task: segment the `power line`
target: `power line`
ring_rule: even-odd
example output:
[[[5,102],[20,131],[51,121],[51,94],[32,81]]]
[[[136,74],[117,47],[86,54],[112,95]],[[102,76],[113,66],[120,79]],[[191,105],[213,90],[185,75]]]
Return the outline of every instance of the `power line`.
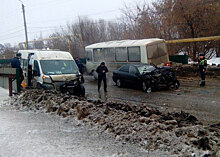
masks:
[[[18,27],[14,27],[7,30],[7,31],[11,32],[9,31],[13,31],[18,28],[21,28],[23,26],[16,26]]]
[[[15,34],[19,32],[23,31],[23,29],[20,29],[20,30],[13,32],[3,35],[0,36],[1,37],[9,36],[13,34]]]
[[[67,3],[68,2],[64,3],[64,1],[66,1],[71,2],[68,0],[62,0],[62,4],[60,4],[61,0],[56,1],[52,0],[54,1],[49,1],[45,3],[40,3],[36,5],[27,7],[30,8],[35,8],[42,7],[40,8],[47,7],[48,7],[48,5],[45,4],[51,4],[49,6],[53,6],[58,4],[62,5]],[[60,2],[59,3],[59,1],[60,1]],[[53,3],[52,4],[52,2],[53,2]]]
[[[47,29],[52,28],[50,29],[55,29],[61,26],[47,26],[45,27],[30,27],[28,28],[35,29]]]
[[[52,31],[54,30],[48,29],[44,29],[46,30],[33,31],[27,32],[31,34],[44,32]]]
[[[22,36],[25,34],[20,34],[18,35],[7,38],[0,39],[0,41],[11,39]]]
[[[50,0],[45,2],[45,0],[44,1],[43,3],[38,3],[34,4],[34,6],[45,5],[43,4],[48,4],[52,2],[54,2],[54,0]],[[31,7],[32,7],[32,6],[31,5]]]
[[[27,23],[29,24],[33,24],[45,22],[50,22],[55,21],[53,22],[67,20],[72,20],[70,18],[74,19],[78,17],[78,16],[67,16],[69,17],[61,18],[54,19],[48,20],[38,21],[31,23]],[[79,15],[80,16],[86,16],[101,15],[111,13],[116,11],[120,11],[122,9],[112,9],[114,10],[109,10],[101,12],[93,13],[89,14],[85,14]],[[131,8],[132,10],[135,8]]]
[[[103,14],[110,13],[121,10],[119,9],[113,9],[115,10],[110,10],[102,12],[95,13],[89,14],[87,14],[83,15],[83,14],[79,16],[90,16]]]
[[[34,22],[32,23],[27,23],[30,24],[36,24],[46,22],[55,22],[59,21],[68,20],[68,18],[63,19],[65,18],[60,18],[58,19],[46,20]]]

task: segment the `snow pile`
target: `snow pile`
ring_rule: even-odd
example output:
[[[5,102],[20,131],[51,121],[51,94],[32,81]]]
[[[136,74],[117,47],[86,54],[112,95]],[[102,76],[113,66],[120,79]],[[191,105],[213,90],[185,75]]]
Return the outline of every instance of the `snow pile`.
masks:
[[[220,124],[209,126],[204,126],[194,116],[184,112],[175,112],[159,111],[158,109],[149,107],[145,104],[131,104],[115,101],[105,102],[101,100],[86,99],[84,98],[68,95],[60,94],[55,91],[44,91],[35,89],[26,91],[11,103],[18,109],[26,111],[28,110],[45,112],[50,113],[54,113],[65,118],[77,118],[87,125],[98,127],[103,132],[111,133],[115,138],[116,141],[123,141],[139,145],[139,146],[148,150],[158,150],[167,151],[177,156],[189,156],[193,153],[201,155],[208,151],[208,154],[213,156],[219,152],[220,138],[219,140],[220,132]]]
[[[177,54],[180,55],[186,55],[187,53],[188,52],[181,51]]]
[[[216,65],[220,65],[220,57],[216,58],[214,58],[207,61],[208,64],[210,65],[215,64]]]

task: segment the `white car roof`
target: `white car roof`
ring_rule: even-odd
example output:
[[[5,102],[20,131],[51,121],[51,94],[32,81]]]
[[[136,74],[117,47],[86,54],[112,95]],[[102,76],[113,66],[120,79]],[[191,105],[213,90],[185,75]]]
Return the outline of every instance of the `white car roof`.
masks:
[[[86,45],[86,49],[102,48],[119,47],[124,47],[141,46],[147,46],[145,45],[161,42],[165,42],[165,40],[163,39],[155,38],[151,38],[153,39],[148,39],[132,40],[122,40],[112,41],[97,43],[87,46]]]
[[[28,56],[28,54],[32,53],[36,54],[37,58],[40,60],[58,60],[56,59],[63,60],[73,60],[73,59],[70,53],[68,52],[63,51],[59,51],[45,50],[46,51],[42,50],[20,50],[19,53],[21,53],[22,57],[23,58],[27,58]]]

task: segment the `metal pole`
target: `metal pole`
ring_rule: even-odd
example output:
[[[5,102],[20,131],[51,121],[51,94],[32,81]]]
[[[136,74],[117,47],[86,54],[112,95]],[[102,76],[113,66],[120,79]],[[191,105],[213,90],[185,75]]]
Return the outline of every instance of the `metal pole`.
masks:
[[[10,74],[8,78],[9,80],[9,96],[12,96],[12,78]]]
[[[26,44],[25,49],[26,49],[30,48],[28,46],[28,41],[27,28],[26,24],[25,11],[25,7],[22,2],[22,6],[23,18],[24,22],[25,36]]]

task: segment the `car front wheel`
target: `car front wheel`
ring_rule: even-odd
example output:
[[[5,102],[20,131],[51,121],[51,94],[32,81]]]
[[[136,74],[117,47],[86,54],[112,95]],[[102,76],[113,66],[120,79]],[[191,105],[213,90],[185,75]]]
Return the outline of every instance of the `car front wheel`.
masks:
[[[172,88],[176,90],[179,89],[180,83],[178,80],[176,80],[171,87]]]
[[[143,81],[142,86],[142,91],[145,92],[150,93],[151,91],[150,83],[145,81]]]
[[[148,88],[146,83],[145,80],[142,84],[142,91],[144,91],[145,92]]]
[[[80,96],[84,97],[85,95],[85,87],[81,84],[80,86],[79,84],[78,90],[76,95],[79,96]]]

